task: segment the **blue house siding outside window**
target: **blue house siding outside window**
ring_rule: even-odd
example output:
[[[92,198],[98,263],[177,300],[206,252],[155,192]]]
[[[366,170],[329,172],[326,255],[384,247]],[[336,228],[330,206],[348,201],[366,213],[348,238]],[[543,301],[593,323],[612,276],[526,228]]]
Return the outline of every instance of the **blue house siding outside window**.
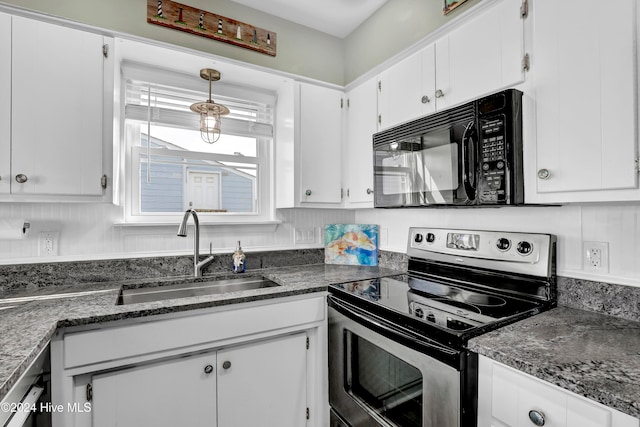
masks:
[[[149,181],[147,181],[147,161],[141,162],[140,167],[140,195],[142,212],[181,212],[191,206],[187,206],[188,182],[187,175],[189,171],[216,173],[220,176],[221,211],[232,212],[254,212],[255,177],[231,167],[212,166],[211,162],[201,161],[185,161],[188,165],[184,167],[185,159],[173,156],[160,159],[153,157],[149,174]],[[172,151],[177,148],[171,144],[153,138],[151,146],[155,148],[171,146]],[[146,147],[146,136],[141,141]],[[193,206],[196,210],[199,206]]]

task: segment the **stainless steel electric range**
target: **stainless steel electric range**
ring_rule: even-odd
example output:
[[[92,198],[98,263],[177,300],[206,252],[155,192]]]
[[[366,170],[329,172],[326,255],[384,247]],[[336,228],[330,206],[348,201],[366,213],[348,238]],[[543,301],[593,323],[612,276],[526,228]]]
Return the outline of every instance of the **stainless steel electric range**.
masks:
[[[556,305],[555,266],[556,237],[548,234],[421,228],[410,228],[407,253],[409,257],[408,274],[329,286],[329,355],[331,426],[395,426],[464,427],[476,425],[477,407],[477,355],[467,349],[468,339],[551,308]]]

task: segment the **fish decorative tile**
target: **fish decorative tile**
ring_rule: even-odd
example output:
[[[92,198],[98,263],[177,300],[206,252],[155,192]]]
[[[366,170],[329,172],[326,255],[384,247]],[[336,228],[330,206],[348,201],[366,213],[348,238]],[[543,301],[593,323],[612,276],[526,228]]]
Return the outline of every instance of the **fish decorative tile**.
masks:
[[[325,264],[359,265],[372,266],[378,266],[378,241],[379,229],[378,225],[366,224],[330,224],[325,226]]]

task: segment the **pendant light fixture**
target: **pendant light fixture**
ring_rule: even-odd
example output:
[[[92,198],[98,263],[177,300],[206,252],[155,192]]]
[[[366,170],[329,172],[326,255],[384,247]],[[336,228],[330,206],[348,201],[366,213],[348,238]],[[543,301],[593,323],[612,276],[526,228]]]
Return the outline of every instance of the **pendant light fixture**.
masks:
[[[212,100],[212,89],[211,91],[212,82],[221,80],[219,71],[213,69],[205,68],[200,70],[200,77],[209,81],[209,97],[207,101],[195,103],[190,106],[190,109],[200,115],[200,125],[201,137],[203,141],[213,145],[220,137],[220,116],[229,114],[229,110],[225,105],[217,104]]]

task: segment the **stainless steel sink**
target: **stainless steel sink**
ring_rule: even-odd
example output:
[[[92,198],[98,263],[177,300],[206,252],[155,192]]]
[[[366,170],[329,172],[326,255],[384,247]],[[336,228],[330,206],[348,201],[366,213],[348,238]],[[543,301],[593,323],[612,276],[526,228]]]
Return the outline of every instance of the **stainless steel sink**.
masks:
[[[244,278],[225,279],[184,283],[169,285],[147,287],[127,289],[121,289],[117,304],[123,305],[164,300],[208,295],[249,290],[279,286],[277,283],[262,277],[242,277]]]

